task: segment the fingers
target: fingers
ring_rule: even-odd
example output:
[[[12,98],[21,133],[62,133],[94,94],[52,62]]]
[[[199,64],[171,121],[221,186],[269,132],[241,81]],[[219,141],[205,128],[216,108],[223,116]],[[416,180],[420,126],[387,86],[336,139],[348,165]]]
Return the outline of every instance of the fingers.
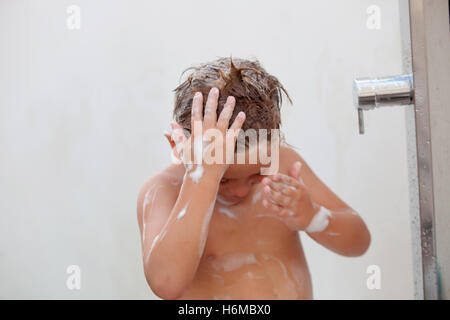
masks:
[[[287,196],[293,197],[296,196],[297,190],[299,190],[295,187],[291,185],[286,184],[282,182],[275,182],[270,179],[266,177],[262,180],[262,183],[266,186],[268,186],[275,191],[277,191]]]
[[[267,209],[272,209],[273,211],[280,212],[284,209],[283,208],[275,203],[267,199],[263,199],[262,204],[263,202],[264,207],[269,208]]]
[[[271,189],[268,185],[264,186],[264,193],[265,195],[271,202],[276,204],[282,207],[289,207],[293,204],[294,198],[290,196],[285,195],[282,193],[278,191]]]
[[[265,199],[263,200],[263,204],[266,208],[270,208],[276,212],[281,216],[294,216],[294,208],[301,197],[303,188],[299,181],[289,176],[282,174],[274,174],[276,175],[266,177],[262,180]],[[294,169],[299,170],[298,164]],[[293,173],[297,174],[298,171]]]
[[[267,177],[273,183],[279,183],[284,184],[288,186],[290,186],[296,189],[300,187],[301,186],[300,181],[284,174],[280,174],[278,173]]]
[[[233,112],[235,105],[235,99],[233,96],[229,96],[226,102],[217,122],[217,128],[223,132],[227,129],[229,125],[229,121],[233,113]]]
[[[193,132],[194,124],[195,121],[203,121],[203,130],[216,127],[224,132],[229,126],[229,121],[232,116],[236,101],[233,96],[229,96],[217,121],[217,111],[219,94],[219,90],[214,86],[209,92],[207,101],[205,107],[204,117],[202,117],[203,105],[203,97],[201,92],[197,92],[193,99],[191,114],[191,132]],[[242,112],[238,114],[230,129],[240,130],[245,120],[245,114]]]
[[[282,207],[266,199],[263,199],[263,204],[265,208],[271,209],[276,212],[280,216],[294,216],[294,212],[292,210],[285,208]]]
[[[201,92],[197,92],[194,96],[191,111],[191,133],[195,132],[194,131],[194,123],[197,121],[202,121],[203,101],[203,97]]]
[[[246,117],[245,113],[241,111],[237,116],[234,121],[232,125],[231,125],[228,133],[227,134],[228,137],[232,136],[234,144],[236,141],[238,136],[236,133],[241,129]]]
[[[204,121],[204,125],[205,129],[211,128],[215,127],[216,124],[218,99],[219,95],[219,91],[216,87],[212,87],[210,91],[208,97],[205,108]]]

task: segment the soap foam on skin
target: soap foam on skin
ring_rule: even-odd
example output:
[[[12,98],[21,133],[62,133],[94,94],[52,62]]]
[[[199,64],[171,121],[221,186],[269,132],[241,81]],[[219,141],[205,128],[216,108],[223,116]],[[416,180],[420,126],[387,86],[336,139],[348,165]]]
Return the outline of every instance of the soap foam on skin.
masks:
[[[185,215],[189,202],[187,203],[186,204],[184,208],[183,208],[177,216],[177,220],[180,219]]]
[[[247,272],[246,276],[250,279],[263,279],[266,277],[262,276],[257,276],[255,275],[251,272]]]
[[[252,264],[259,264],[255,257],[253,253],[238,253],[236,254],[230,254],[216,259],[211,262],[212,265],[215,270],[222,270],[225,272],[230,272],[238,269],[245,265]]]
[[[331,217],[331,213],[327,208],[320,206],[320,210],[316,213],[308,226],[305,230],[307,232],[311,233],[320,232],[324,231],[327,227],[329,223],[329,218]]]
[[[280,221],[287,226],[288,226],[285,220],[278,216],[272,213],[261,213],[263,214],[258,214],[254,216],[257,218],[271,218],[276,219]]]
[[[326,208],[322,206],[321,205],[320,209],[313,218],[309,225],[305,230],[306,232],[310,232],[311,233],[324,231],[327,227],[329,223],[329,219],[332,215],[331,211]],[[346,209],[337,210],[333,210],[333,212],[337,212],[350,213],[354,215],[359,215],[356,211],[350,208],[344,208]],[[341,233],[337,233],[329,232],[328,235],[333,236],[339,236],[340,234]]]
[[[166,233],[166,230],[163,231],[162,231],[157,235],[154,238],[152,242],[152,244],[148,253],[146,257],[146,260],[147,262],[150,257],[151,253],[154,247],[157,242],[163,239]]]
[[[212,275],[211,273],[211,277],[221,280],[222,283],[224,283],[224,278],[221,276],[217,274],[213,273]]]
[[[152,250],[153,250],[154,246],[158,240],[159,238],[159,233],[158,236],[157,234],[153,240],[153,241],[150,249],[149,256]]]
[[[288,276],[287,268],[286,267],[281,260],[277,258],[274,256],[266,254],[263,254],[262,256],[264,260],[269,260],[271,259],[275,261],[279,264],[282,269],[284,275],[287,280],[290,280]]]
[[[176,180],[169,182],[174,186],[179,186],[180,184],[180,182]]]
[[[259,192],[255,192],[254,197],[253,195],[252,203],[255,204],[260,200],[262,193],[261,191],[257,191]]]
[[[142,219],[143,229],[142,234],[142,238],[144,242],[145,240],[145,235],[146,223],[145,225],[146,217],[146,208],[150,201],[149,197],[150,193],[153,189],[152,187],[150,190],[146,192],[143,204],[143,206],[142,213],[143,211]]]
[[[202,166],[203,165],[197,165],[196,169],[192,172],[189,175],[193,182],[198,184],[203,175],[204,170]]]
[[[295,287],[291,278],[289,277],[287,268],[281,260],[274,256],[273,255],[263,254],[262,256],[264,260],[273,260],[277,262],[281,268],[283,272],[286,282],[287,288],[290,292],[295,298],[298,298],[298,293]],[[295,278],[294,281],[296,280]]]
[[[296,189],[297,191],[297,188],[291,185],[283,184],[283,190],[281,191],[285,191],[286,189],[290,189],[295,191]]]
[[[216,198],[216,201],[225,206],[231,206],[235,204],[235,203],[224,200],[221,196],[218,195]]]
[[[230,210],[226,208],[222,207],[221,206],[218,210],[219,213],[223,214],[232,219],[237,219],[236,215]]]
[[[225,284],[225,279],[220,275],[216,273],[208,273],[213,280],[212,279],[209,281],[214,281],[217,285],[224,286]]]

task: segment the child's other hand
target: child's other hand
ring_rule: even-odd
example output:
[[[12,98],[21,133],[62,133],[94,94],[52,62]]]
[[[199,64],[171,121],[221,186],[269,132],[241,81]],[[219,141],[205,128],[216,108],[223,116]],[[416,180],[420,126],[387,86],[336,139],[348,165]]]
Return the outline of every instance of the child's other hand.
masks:
[[[312,202],[305,186],[300,176],[301,162],[295,162],[292,167],[288,175],[278,173],[274,175],[265,177],[262,181],[264,193],[263,206],[273,210],[291,226],[297,230],[305,230],[320,207]]]

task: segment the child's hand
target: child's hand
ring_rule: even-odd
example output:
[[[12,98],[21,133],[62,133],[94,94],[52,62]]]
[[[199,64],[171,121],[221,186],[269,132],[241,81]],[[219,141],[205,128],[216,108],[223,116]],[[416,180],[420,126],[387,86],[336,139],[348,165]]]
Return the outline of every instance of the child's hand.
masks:
[[[301,162],[295,162],[291,169],[289,176],[284,174],[277,174],[266,177],[262,180],[264,191],[263,205],[267,208],[274,210],[281,217],[291,226],[297,230],[305,230],[320,207],[312,202],[305,186],[300,176]]]
[[[224,157],[229,156],[227,152],[227,147],[233,151],[236,141],[237,135],[234,133],[240,130],[245,120],[245,113],[241,111],[234,120],[229,129],[229,122],[232,116],[235,105],[235,97],[229,96],[218,118],[217,113],[219,91],[217,88],[212,88],[209,93],[205,108],[203,106],[203,95],[198,91],[193,100],[191,112],[191,134],[189,138],[185,137],[181,127],[177,122],[171,122],[172,134],[172,147],[175,147],[176,155],[180,157],[188,171],[192,170],[194,158],[198,163],[203,173],[203,165],[206,170],[216,170],[223,174],[227,168],[230,162]],[[218,162],[212,162],[213,159],[205,159],[203,155],[210,154],[211,148],[216,152],[220,151],[223,156]],[[209,136],[214,133],[223,138],[216,143],[212,143]],[[203,118],[203,109],[205,109]]]

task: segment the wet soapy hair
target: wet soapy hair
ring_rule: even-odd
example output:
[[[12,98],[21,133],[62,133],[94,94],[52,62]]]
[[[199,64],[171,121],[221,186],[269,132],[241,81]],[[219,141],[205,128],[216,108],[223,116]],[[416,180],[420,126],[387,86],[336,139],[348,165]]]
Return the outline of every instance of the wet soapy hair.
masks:
[[[173,116],[179,125],[190,132],[192,100],[196,91],[202,92],[205,104],[211,87],[217,87],[219,91],[219,98],[217,112],[219,117],[228,96],[234,96],[237,101],[229,124],[231,125],[239,112],[243,111],[246,115],[246,119],[242,127],[244,131],[248,129],[267,129],[270,138],[270,129],[279,129],[281,124],[280,110],[282,102],[282,91],[292,105],[292,102],[287,92],[277,78],[267,73],[257,60],[253,61],[231,57],[229,58],[221,58],[189,68],[183,71],[182,76],[187,71],[191,70],[190,74],[179,86],[174,89],[175,97]]]

